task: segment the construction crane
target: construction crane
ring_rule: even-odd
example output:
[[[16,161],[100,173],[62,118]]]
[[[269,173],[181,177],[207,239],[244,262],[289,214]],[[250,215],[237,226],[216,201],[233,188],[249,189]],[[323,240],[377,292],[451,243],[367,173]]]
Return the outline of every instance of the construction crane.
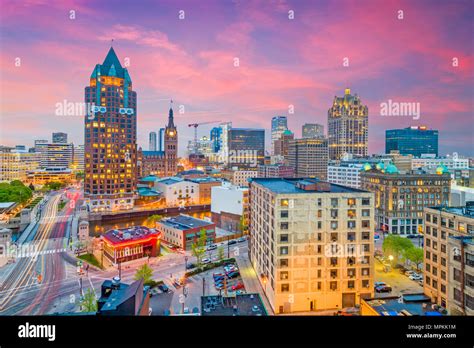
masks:
[[[194,123],[188,124],[188,127],[194,127],[194,153],[196,154],[198,153],[197,136],[197,130],[198,126],[203,125],[216,123],[220,123],[222,121],[208,121],[210,122]]]

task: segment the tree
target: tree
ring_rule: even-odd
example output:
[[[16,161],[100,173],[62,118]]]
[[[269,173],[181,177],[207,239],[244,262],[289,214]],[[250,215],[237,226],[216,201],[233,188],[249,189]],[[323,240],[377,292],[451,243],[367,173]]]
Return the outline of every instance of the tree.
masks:
[[[419,267],[422,263],[424,258],[423,249],[417,247],[413,247],[406,250],[405,251],[405,258],[416,264],[417,270],[419,270]]]
[[[138,280],[143,279],[144,283],[150,283],[152,280],[152,275],[153,271],[148,264],[143,264],[137,271],[134,277],[135,280]]]
[[[239,221],[239,229],[243,234],[247,229],[248,227],[243,216],[242,216]]]
[[[0,183],[0,202],[10,202],[25,203],[29,201],[32,196],[32,192],[30,188],[26,186],[19,180],[15,180],[10,183]]]
[[[80,303],[82,307],[82,312],[97,312],[97,301],[95,293],[90,287],[81,299]]]
[[[224,258],[224,248],[223,246],[219,246],[217,250],[217,257],[219,261],[223,260]]]
[[[405,256],[405,251],[409,249],[414,247],[409,239],[394,235],[388,235],[384,240],[382,247],[383,251],[385,255],[392,255],[396,263],[404,260]]]
[[[154,215],[149,216],[146,221],[148,222],[146,223],[152,224],[156,226],[156,222],[161,220],[163,217],[163,216],[158,214],[154,214]]]
[[[197,267],[201,267],[201,262],[206,250],[205,248],[207,241],[206,231],[205,229],[201,229],[199,234],[199,238],[193,243],[192,248],[192,252],[193,256],[195,256],[197,260]]]

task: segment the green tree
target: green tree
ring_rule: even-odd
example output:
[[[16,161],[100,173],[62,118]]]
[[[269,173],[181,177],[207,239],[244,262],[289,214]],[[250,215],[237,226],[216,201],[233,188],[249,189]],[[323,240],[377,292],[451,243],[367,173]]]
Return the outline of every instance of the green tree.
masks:
[[[193,243],[192,248],[192,252],[193,256],[195,256],[197,260],[197,267],[201,267],[203,255],[205,254],[206,249],[205,249],[207,241],[206,230],[201,228],[198,239]]]
[[[383,252],[386,256],[391,255],[394,257],[395,263],[403,262],[405,258],[405,252],[409,249],[414,247],[412,243],[409,239],[394,235],[388,235],[384,240],[382,247]]]
[[[243,216],[242,216],[239,221],[239,229],[243,234],[247,229],[248,227]]]
[[[32,192],[30,188],[26,186],[19,180],[15,180],[10,183],[0,183],[0,202],[10,202],[25,203],[29,201],[32,196]]]
[[[224,248],[223,246],[219,246],[217,250],[217,257],[219,261],[223,260],[224,258]]]
[[[95,293],[90,287],[81,299],[80,303],[82,307],[82,312],[97,312],[97,301]]]
[[[147,223],[155,225],[157,221],[161,221],[159,220],[163,219],[163,216],[158,214],[154,214],[154,215],[149,216],[146,221],[147,221]]]
[[[417,247],[413,247],[406,250],[405,251],[405,258],[416,264],[417,270],[419,270],[420,266],[422,263],[424,258],[423,249]]]
[[[143,279],[145,284],[148,283],[150,283],[152,280],[152,275],[153,271],[148,264],[143,264],[136,272],[134,279],[137,280]]]

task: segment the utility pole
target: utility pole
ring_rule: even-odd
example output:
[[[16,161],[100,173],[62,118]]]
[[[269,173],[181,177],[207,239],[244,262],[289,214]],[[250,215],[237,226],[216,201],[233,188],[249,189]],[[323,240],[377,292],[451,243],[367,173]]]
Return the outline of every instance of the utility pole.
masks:
[[[205,278],[201,279],[203,280],[203,296],[205,296]]]

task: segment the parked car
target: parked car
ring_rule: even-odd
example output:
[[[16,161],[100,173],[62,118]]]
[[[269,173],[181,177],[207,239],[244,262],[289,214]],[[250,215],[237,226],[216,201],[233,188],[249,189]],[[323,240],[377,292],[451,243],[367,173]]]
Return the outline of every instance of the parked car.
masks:
[[[244,287],[243,283],[240,282],[235,285],[233,287],[232,285],[232,289],[233,291],[238,290],[244,288]]]
[[[377,281],[379,282],[374,282],[374,287],[382,286],[386,285],[386,283],[381,281]]]
[[[217,277],[222,276],[223,278],[224,274],[222,273],[213,273],[213,277]]]
[[[387,285],[381,285],[383,286],[379,286],[375,288],[375,291],[379,293],[387,293],[392,291],[392,290],[391,286]]]
[[[158,287],[162,292],[166,293],[170,290],[169,289],[165,284],[162,284],[158,285]]]
[[[227,274],[227,277],[230,278],[234,278],[240,275],[240,273],[238,272],[231,272]]]
[[[208,258],[204,258],[200,261],[204,264],[207,264],[211,262],[212,261]]]
[[[242,237],[238,239],[237,240],[238,243],[243,242],[245,242],[247,240],[246,237]]]
[[[374,234],[374,238],[375,240],[379,240],[380,238],[380,236],[376,234]]]
[[[423,276],[419,274],[415,273],[411,275],[410,274],[409,279],[413,280],[418,281],[423,279]]]
[[[230,240],[229,242],[228,240],[228,245],[238,244],[237,243],[237,241],[235,240]]]
[[[422,286],[423,286],[424,282],[424,281],[425,280],[421,279],[417,282]]]
[[[192,263],[188,263],[186,267],[187,269],[191,269],[196,268],[196,264]]]
[[[407,272],[406,270],[405,275],[409,277],[414,274],[416,274],[416,272],[411,270],[408,271]]]
[[[208,246],[207,249],[208,251],[217,249],[217,245],[213,244],[212,244]]]

